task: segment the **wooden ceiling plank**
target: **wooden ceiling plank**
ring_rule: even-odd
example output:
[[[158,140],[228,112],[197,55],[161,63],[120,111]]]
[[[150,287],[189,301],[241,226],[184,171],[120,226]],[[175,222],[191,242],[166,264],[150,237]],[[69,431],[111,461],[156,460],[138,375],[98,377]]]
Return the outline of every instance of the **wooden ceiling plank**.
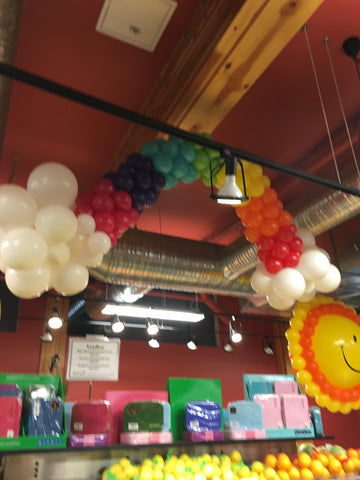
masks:
[[[229,112],[238,102],[291,39],[301,28],[324,0],[245,0],[241,1],[229,0],[205,0],[200,6],[188,28],[168,62],[142,110],[144,114],[189,131],[212,132]],[[108,169],[115,170],[130,152],[138,151],[142,144],[156,137],[158,133],[134,124],[123,142]]]

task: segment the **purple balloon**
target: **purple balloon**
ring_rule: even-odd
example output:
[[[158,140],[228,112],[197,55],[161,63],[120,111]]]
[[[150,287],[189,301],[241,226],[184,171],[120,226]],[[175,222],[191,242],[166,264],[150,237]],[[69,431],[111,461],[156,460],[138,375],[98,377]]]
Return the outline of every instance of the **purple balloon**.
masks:
[[[155,203],[158,197],[159,193],[154,188],[150,188],[146,190],[145,191],[145,206],[150,207]]]
[[[164,175],[157,171],[153,171],[152,174],[152,185],[156,190],[160,191],[165,185],[165,179]]]
[[[151,173],[149,170],[145,170],[137,168],[135,175],[135,181],[136,185],[144,189],[147,189],[151,187],[152,183],[152,178]]]
[[[148,157],[138,153],[132,153],[127,157],[126,164],[135,167],[140,168],[144,170],[152,170],[153,166],[151,158]]]
[[[117,176],[115,180],[114,179],[114,183],[116,190],[124,190],[128,192],[130,192],[134,187],[135,183],[131,175],[127,174],[117,174]]]
[[[141,207],[141,208],[145,205],[146,199],[146,190],[140,187],[134,187],[130,193],[131,197],[132,195],[133,204],[136,208]]]

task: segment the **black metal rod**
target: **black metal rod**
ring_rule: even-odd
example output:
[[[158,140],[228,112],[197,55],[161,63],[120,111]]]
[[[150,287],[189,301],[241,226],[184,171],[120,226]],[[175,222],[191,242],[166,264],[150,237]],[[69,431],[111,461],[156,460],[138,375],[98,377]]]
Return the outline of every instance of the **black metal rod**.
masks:
[[[205,148],[216,150],[221,154],[226,151],[231,155],[258,165],[318,184],[356,196],[360,198],[360,190],[350,186],[285,165],[222,143],[200,135],[177,128],[163,122],[135,112],[125,108],[79,91],[7,64],[0,62],[0,74],[26,84],[103,112],[141,125],[157,131],[172,135],[192,143],[197,144]]]

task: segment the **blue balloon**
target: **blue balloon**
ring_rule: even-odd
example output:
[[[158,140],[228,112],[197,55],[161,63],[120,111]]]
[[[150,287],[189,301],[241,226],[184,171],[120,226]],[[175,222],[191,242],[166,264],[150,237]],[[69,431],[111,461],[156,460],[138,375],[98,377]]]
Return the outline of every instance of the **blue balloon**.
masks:
[[[179,179],[177,178],[176,178],[171,172],[164,175],[165,177],[165,183],[166,181],[164,188],[166,190],[168,190],[174,187],[179,183]]]
[[[160,144],[160,151],[169,155],[173,158],[177,156],[179,151],[179,144],[175,142],[170,140],[168,141]]]
[[[172,169],[173,164],[173,160],[169,155],[162,152],[156,153],[153,159],[153,165],[155,170],[163,174],[169,173]]]
[[[189,164],[183,157],[179,156],[174,159],[173,163],[173,167],[171,171],[171,172],[175,177],[180,179],[185,175],[186,175],[188,169],[190,165]]]
[[[186,175],[182,177],[182,181],[187,184],[191,184],[192,183],[197,179],[198,175],[198,173],[196,169],[191,165],[189,165],[188,170],[186,173]]]
[[[148,156],[152,158],[154,155],[160,151],[159,144],[155,142],[148,142],[144,143],[141,149],[141,154]]]
[[[155,170],[152,173],[152,187],[159,191],[165,186],[165,178],[163,174]]]
[[[189,143],[188,142],[184,142],[184,143],[180,145],[179,150],[180,155],[186,159],[189,163],[193,162],[196,156],[196,151],[194,147]]]
[[[168,141],[168,142],[172,142],[177,144],[179,145],[185,142],[184,141],[184,140],[178,137],[171,135],[170,134]]]

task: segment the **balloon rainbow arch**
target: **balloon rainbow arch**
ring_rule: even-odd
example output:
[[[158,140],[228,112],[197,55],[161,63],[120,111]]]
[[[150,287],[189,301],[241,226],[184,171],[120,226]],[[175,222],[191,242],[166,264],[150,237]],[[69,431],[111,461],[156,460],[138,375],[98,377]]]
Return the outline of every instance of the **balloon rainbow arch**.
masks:
[[[225,167],[218,164],[216,175],[211,179],[210,162],[217,163],[219,153],[171,136],[166,140],[161,138],[143,145],[140,152],[131,154],[116,172],[109,172],[94,185],[93,191],[78,196],[77,180],[69,168],[57,163],[45,163],[36,167],[29,175],[26,188],[10,184],[0,184],[0,267],[10,292],[22,299],[36,298],[51,288],[65,296],[75,295],[85,289],[89,280],[88,268],[99,266],[103,257],[126,231],[135,225],[144,208],[150,208],[156,201],[161,191],[173,188],[181,181],[189,184],[199,179],[210,188],[211,182],[219,189],[225,180]],[[307,392],[313,393],[319,404],[329,405],[333,412],[337,408],[344,413],[360,406],[353,398],[360,393],[348,386],[332,385],[339,390],[335,396],[330,396],[331,383],[325,384],[316,375],[319,371],[313,368],[318,359],[316,349],[305,350],[312,345],[311,329],[306,316],[306,305],[323,304],[321,312],[339,310],[339,306],[327,297],[315,297],[317,292],[330,293],[339,286],[341,279],[339,270],[331,264],[327,252],[317,247],[311,231],[295,228],[290,212],[286,211],[260,166],[242,161],[249,200],[234,209],[245,228],[245,237],[258,247],[259,264],[251,277],[251,285],[257,293],[266,295],[269,305],[276,309],[287,310],[298,302],[293,319],[288,334],[290,356],[299,381],[307,386]],[[237,184],[243,185],[242,171],[237,172]]]

